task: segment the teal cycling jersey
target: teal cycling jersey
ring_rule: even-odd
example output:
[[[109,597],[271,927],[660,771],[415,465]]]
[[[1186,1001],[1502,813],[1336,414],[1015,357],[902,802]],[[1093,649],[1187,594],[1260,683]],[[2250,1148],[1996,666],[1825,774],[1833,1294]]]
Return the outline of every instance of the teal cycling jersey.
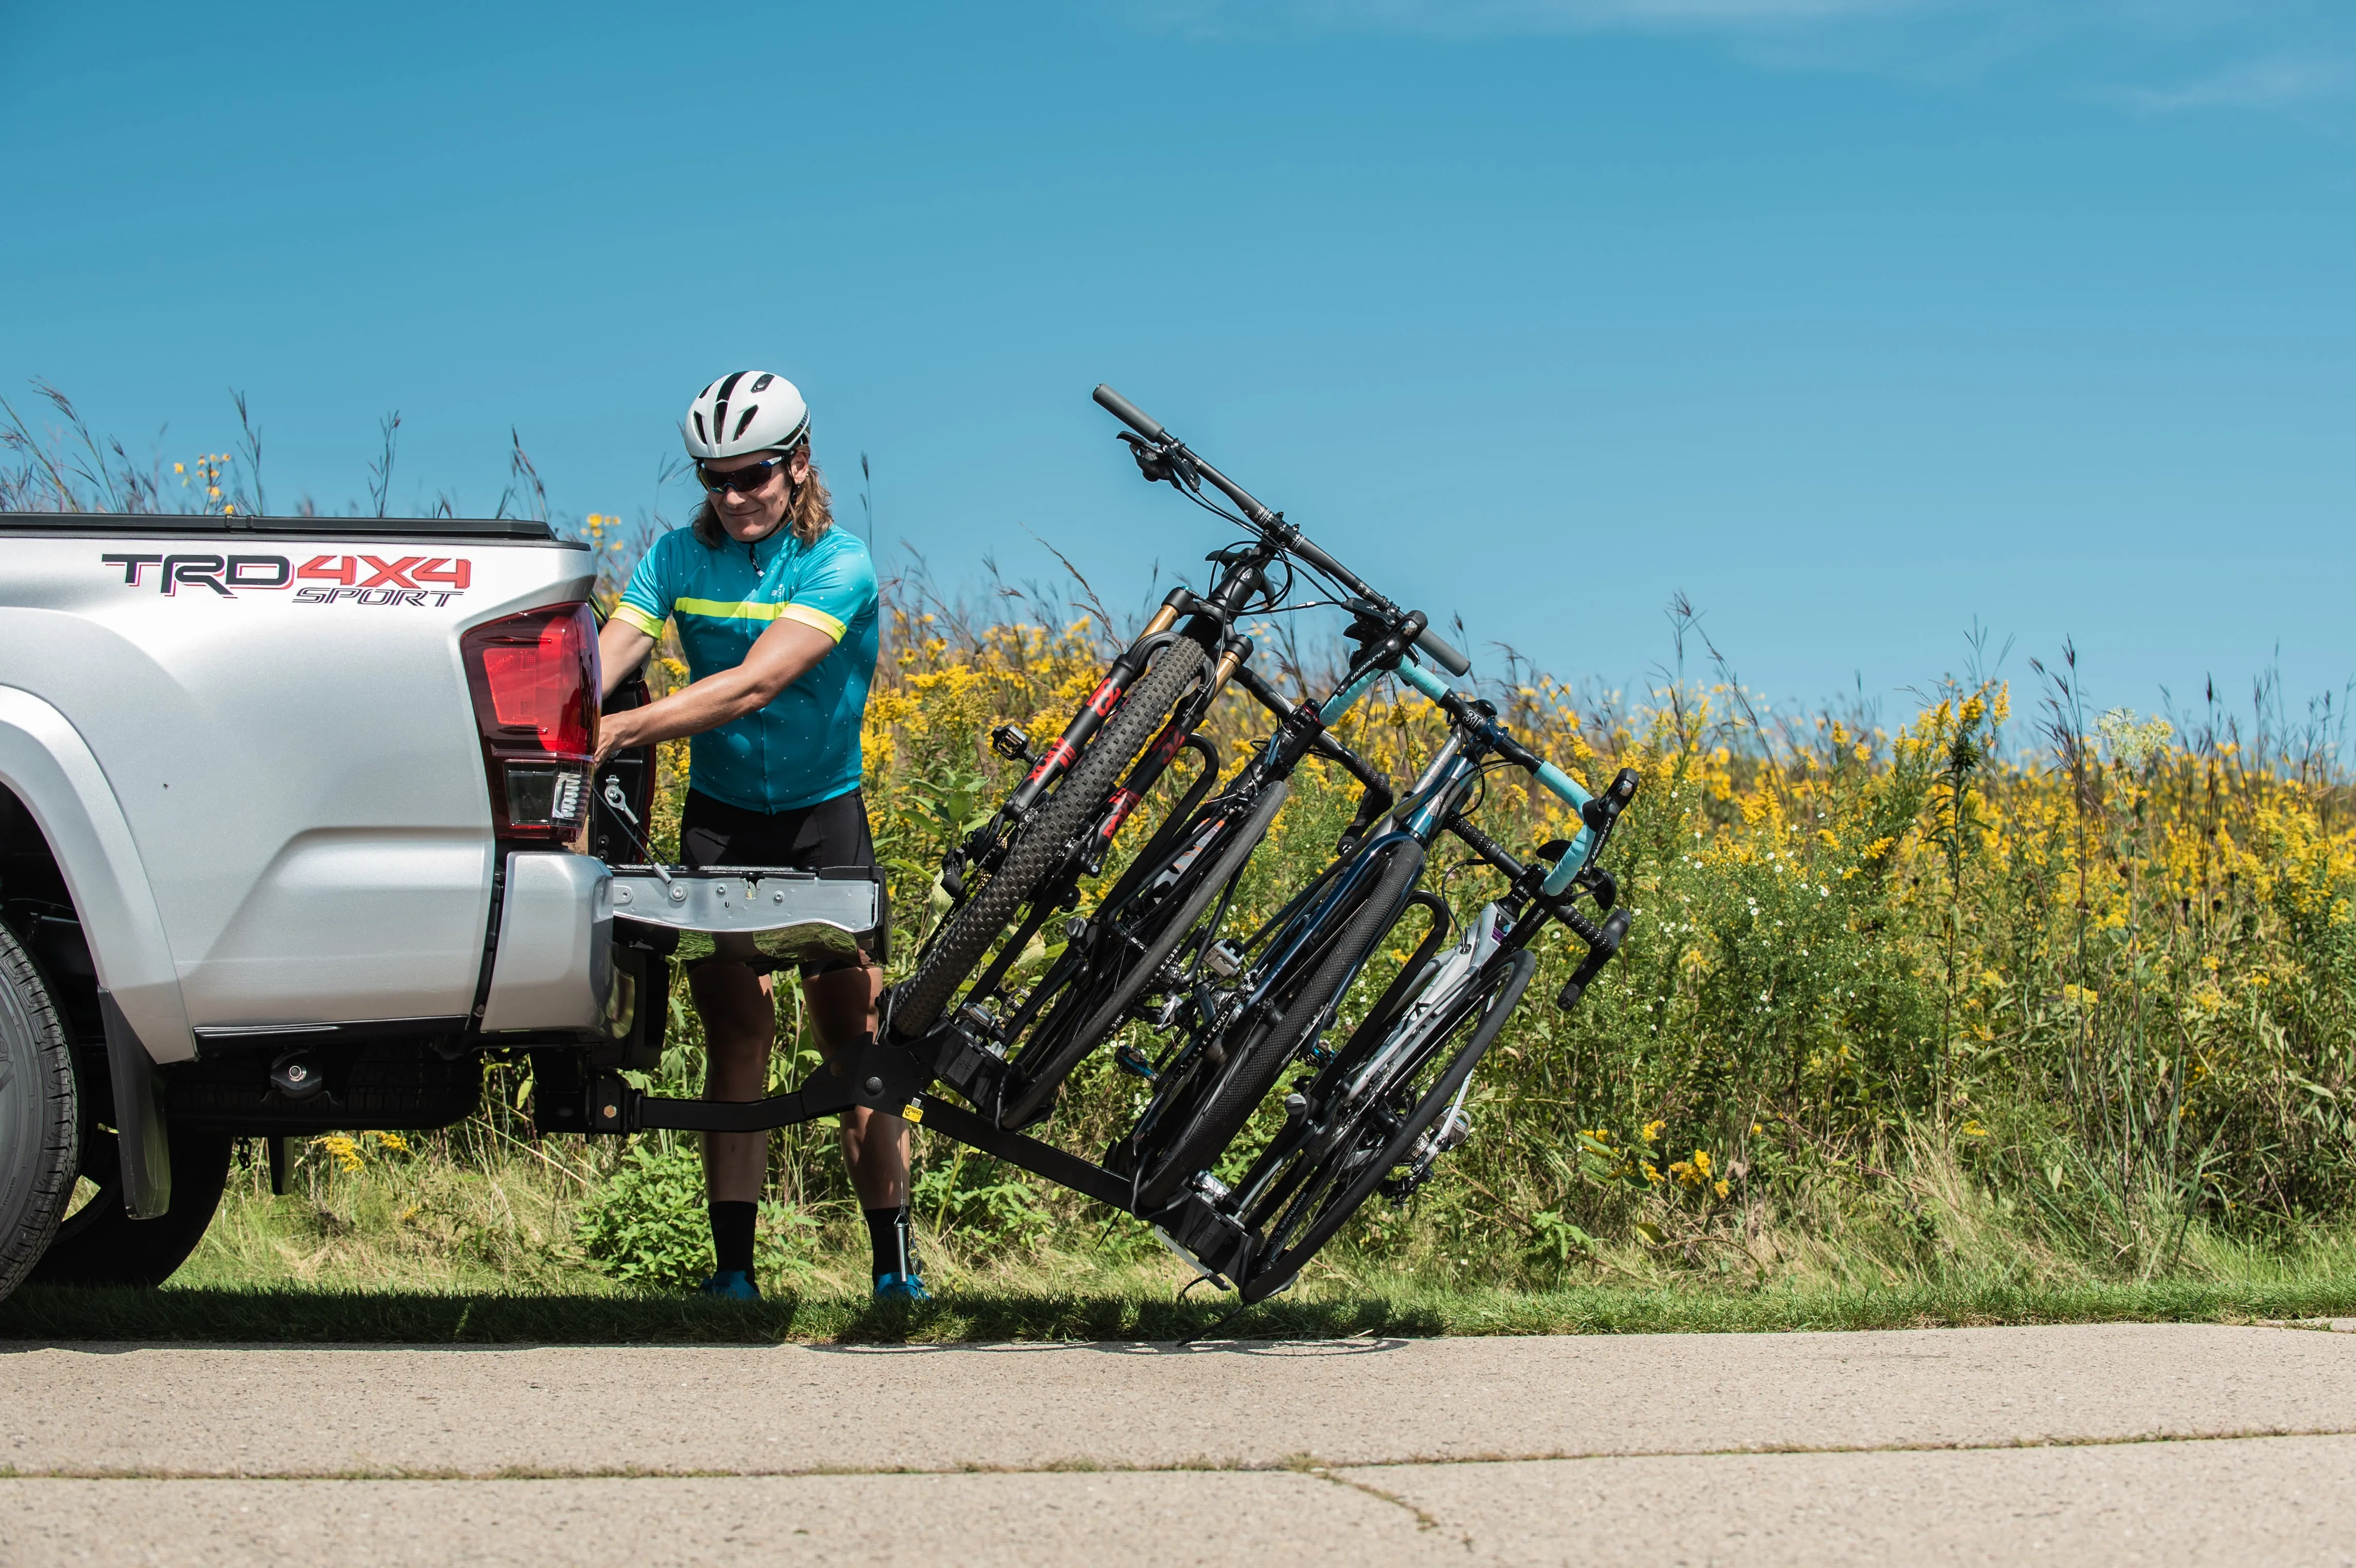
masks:
[[[781,617],[813,626],[835,639],[834,648],[765,708],[691,738],[691,787],[735,806],[773,813],[815,805],[856,789],[862,779],[861,728],[878,650],[878,586],[869,551],[862,539],[833,528],[809,545],[784,526],[762,540],[707,545],[686,528],[661,536],[638,564],[614,611],[615,617],[658,638],[667,619],[675,622],[692,680],[740,666],[756,638]]]

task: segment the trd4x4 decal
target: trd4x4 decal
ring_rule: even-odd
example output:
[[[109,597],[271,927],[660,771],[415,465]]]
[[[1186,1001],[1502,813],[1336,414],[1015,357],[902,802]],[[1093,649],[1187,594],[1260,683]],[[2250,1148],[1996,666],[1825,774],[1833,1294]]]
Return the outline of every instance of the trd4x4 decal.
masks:
[[[443,606],[471,584],[471,563],[466,558],[402,556],[389,560],[373,555],[316,555],[299,566],[281,555],[178,554],[105,554],[102,563],[122,566],[126,587],[152,587],[164,595],[174,596],[185,586],[234,598],[242,591],[294,589],[295,601],[309,603],[353,603],[372,605]]]

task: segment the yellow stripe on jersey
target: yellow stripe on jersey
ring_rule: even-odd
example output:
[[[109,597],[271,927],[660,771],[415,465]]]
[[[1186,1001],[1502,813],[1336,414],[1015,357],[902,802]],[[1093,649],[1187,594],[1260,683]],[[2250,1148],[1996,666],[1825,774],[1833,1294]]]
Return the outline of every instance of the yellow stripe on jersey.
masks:
[[[660,638],[663,629],[663,622],[627,602],[617,602],[612,613],[612,616],[652,637]]]
[[[712,618],[769,621],[775,620],[784,606],[755,602],[725,602],[696,598],[679,598],[673,604],[674,613],[696,614]]]
[[[847,632],[846,623],[830,614],[810,606],[791,603],[775,607],[777,616],[807,624],[824,633],[839,645]]]

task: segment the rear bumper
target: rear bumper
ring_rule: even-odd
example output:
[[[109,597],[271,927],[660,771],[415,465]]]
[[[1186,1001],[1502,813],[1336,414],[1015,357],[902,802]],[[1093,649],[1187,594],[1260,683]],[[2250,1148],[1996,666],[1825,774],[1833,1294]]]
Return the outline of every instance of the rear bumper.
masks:
[[[574,853],[515,851],[508,855],[494,963],[479,1026],[484,1034],[527,1030],[570,1030],[603,1034],[613,985],[611,871],[601,859]]]
[[[890,907],[884,878],[874,868],[834,869],[814,872],[768,868],[656,870],[648,866],[625,866],[619,874],[594,856],[552,851],[512,851],[507,857],[495,953],[478,1029],[482,1035],[569,1033],[595,1039],[627,1032],[633,1002],[628,983],[616,991],[615,938],[666,954],[686,933],[743,936],[772,967],[865,957],[879,962],[887,956]]]

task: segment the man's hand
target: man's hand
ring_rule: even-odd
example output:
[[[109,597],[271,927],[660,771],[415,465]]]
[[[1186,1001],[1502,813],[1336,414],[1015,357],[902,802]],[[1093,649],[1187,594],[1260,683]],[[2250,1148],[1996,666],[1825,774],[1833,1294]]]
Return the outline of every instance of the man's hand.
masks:
[[[650,709],[643,708],[622,712],[602,715],[599,723],[597,742],[592,771],[616,752],[634,749],[644,743],[637,738],[634,720]]]
[[[602,718],[596,759],[600,763],[613,752],[707,731],[766,707],[832,651],[836,640],[828,633],[800,621],[780,618],[759,636],[738,667],[712,675],[648,706]]]

